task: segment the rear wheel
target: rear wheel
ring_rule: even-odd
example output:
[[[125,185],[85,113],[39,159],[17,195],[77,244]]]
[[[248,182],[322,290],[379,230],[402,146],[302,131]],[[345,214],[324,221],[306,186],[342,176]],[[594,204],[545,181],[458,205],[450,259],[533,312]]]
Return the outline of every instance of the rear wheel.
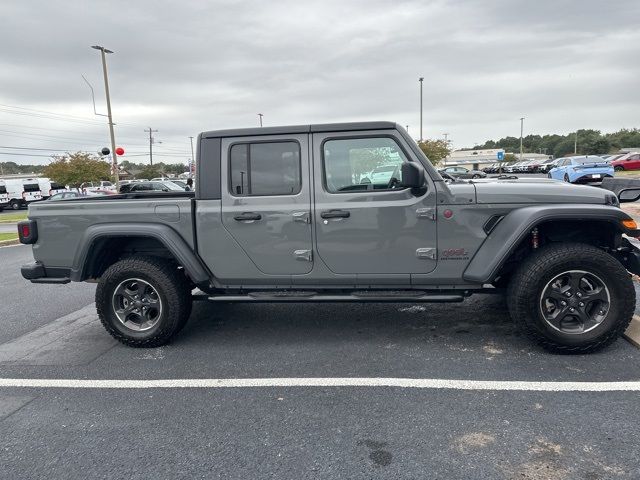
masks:
[[[624,171],[624,167],[620,166],[615,166],[614,169],[614,171]]]
[[[137,257],[120,260],[107,269],[101,277],[96,290],[96,304],[99,317],[104,327],[114,338],[127,345],[135,347],[157,347],[165,344],[184,327],[190,314],[192,302],[189,283],[183,273],[173,264],[165,260],[152,257]]]
[[[513,275],[507,291],[507,298],[510,314],[517,326],[547,350],[563,353],[586,353],[598,350],[612,343],[625,331],[631,320],[635,307],[635,291],[630,275],[618,261],[604,251],[590,245],[589,244],[551,244],[540,249],[530,256]]]
[[[19,201],[13,200],[10,203],[10,207],[14,210],[19,210],[21,206]]]

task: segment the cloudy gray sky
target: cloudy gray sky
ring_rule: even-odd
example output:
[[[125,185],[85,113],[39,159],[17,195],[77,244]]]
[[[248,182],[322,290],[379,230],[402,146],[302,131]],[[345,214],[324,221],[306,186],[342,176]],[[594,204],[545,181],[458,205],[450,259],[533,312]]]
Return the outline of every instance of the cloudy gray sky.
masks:
[[[0,161],[43,164],[55,150],[96,150],[109,142],[105,119],[93,115],[89,89],[80,77],[83,73],[96,89],[98,111],[105,111],[99,53],[88,46],[98,43],[117,52],[108,57],[117,140],[127,151],[127,160],[148,161],[147,126],[159,130],[156,161],[185,162],[190,155],[189,136],[204,130],[258,125],[257,112],[263,113],[265,125],[384,119],[408,125],[412,136],[419,135],[419,76],[424,76],[424,136],[434,138],[448,132],[455,148],[519,133],[519,117],[525,116],[525,133],[567,133],[583,127],[609,131],[640,126],[640,2],[636,0],[531,1],[507,0],[467,1],[458,0],[274,1],[91,1],[3,0],[0,9],[4,21],[0,34]]]

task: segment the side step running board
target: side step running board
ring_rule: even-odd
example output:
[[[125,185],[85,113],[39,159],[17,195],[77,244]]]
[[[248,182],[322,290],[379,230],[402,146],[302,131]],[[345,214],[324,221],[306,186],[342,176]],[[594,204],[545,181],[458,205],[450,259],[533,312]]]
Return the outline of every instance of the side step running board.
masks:
[[[210,295],[206,297],[208,301],[229,302],[263,302],[267,303],[284,302],[400,302],[462,302],[465,297],[462,292],[454,294],[430,293],[423,291],[408,291],[356,291],[349,294],[329,294],[310,291],[269,291],[251,292],[241,295]]]

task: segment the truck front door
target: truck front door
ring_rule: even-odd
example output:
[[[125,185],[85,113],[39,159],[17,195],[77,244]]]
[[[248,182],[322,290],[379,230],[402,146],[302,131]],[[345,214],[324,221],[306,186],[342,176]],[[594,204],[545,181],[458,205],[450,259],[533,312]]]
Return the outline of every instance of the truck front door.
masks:
[[[431,272],[437,264],[436,196],[433,184],[429,178],[426,191],[416,195],[410,189],[401,187],[401,163],[410,161],[409,148],[402,137],[392,129],[359,135],[355,132],[313,133],[314,171],[314,218],[318,256],[332,272],[342,274],[357,274],[359,280],[383,283],[410,283],[410,275]]]
[[[240,138],[226,138],[222,140],[222,163],[221,167],[222,187],[221,195],[222,205],[222,224],[261,272],[270,275],[296,275],[311,272],[313,265],[310,204],[308,134],[301,135],[244,137]]]

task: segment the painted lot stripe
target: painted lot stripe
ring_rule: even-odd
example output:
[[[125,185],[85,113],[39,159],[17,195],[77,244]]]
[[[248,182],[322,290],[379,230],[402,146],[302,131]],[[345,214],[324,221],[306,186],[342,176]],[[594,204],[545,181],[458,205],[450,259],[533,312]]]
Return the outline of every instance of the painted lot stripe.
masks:
[[[445,390],[531,391],[536,392],[595,392],[640,391],[640,381],[606,382],[569,382],[491,381],[442,379],[379,378],[258,378],[236,379],[197,379],[117,380],[0,378],[0,387],[37,388],[100,389],[168,389],[193,388],[208,389],[231,388],[279,388],[302,387],[384,387]]]

